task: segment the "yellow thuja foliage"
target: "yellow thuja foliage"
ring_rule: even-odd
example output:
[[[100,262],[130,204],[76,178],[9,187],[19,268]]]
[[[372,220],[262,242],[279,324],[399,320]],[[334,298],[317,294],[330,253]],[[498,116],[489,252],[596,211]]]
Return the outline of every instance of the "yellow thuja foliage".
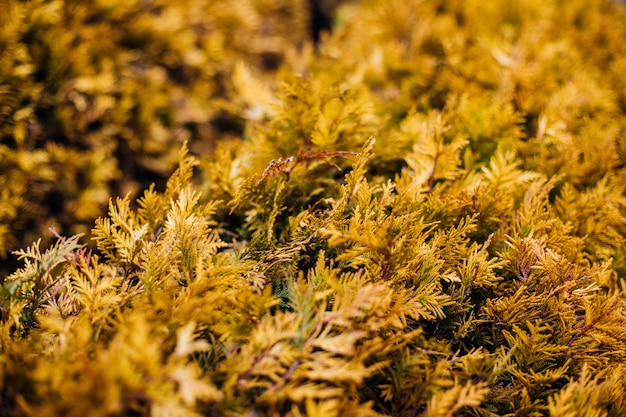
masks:
[[[137,134],[138,151],[164,168],[175,158],[178,168],[162,187],[149,185],[140,197],[110,197],[108,214],[97,219],[88,236],[56,232],[51,246],[37,242],[15,253],[23,266],[2,278],[0,293],[0,415],[203,416],[626,416],[626,297],[625,288],[626,188],[624,162],[626,95],[623,78],[626,8],[615,0],[521,1],[366,0],[346,3],[336,11],[333,31],[287,51],[274,76],[257,72],[254,53],[216,73],[208,62],[193,67],[196,42],[188,42],[183,10],[203,12],[165,3],[151,12],[176,29],[157,38],[149,55],[158,57],[172,32],[182,37],[159,58],[166,64],[185,58],[204,81],[231,84],[218,109],[240,115],[241,135],[211,145],[212,151],[199,152],[200,131],[188,131],[196,140],[179,148],[165,139],[166,156],[148,152],[158,134],[177,135],[171,124]],[[22,176],[6,183],[1,214],[15,216],[15,192],[26,192],[29,166],[38,180],[57,176],[46,160],[82,168],[76,153],[48,144],[35,161],[6,146],[7,160]],[[126,22],[136,3],[98,2],[98,9],[135,34],[159,32],[152,19]],[[215,42],[230,38],[235,52],[241,21],[212,32]],[[227,12],[210,1],[216,16],[247,16],[247,2]],[[150,109],[132,116],[152,120],[160,99],[156,93]],[[94,153],[93,166],[110,173],[102,153]],[[51,1],[40,19],[63,16]],[[34,94],[27,83],[19,94]],[[167,88],[184,88],[173,79]],[[155,82],[149,75],[136,82]],[[18,126],[3,122],[0,129]]]
[[[8,252],[35,240],[51,225],[66,233],[86,233],[95,218],[104,213],[110,194],[136,193],[155,180],[163,184],[176,165],[176,152],[185,139],[196,150],[210,150],[216,140],[239,136],[249,104],[230,76],[235,69],[242,66],[261,77],[274,73],[289,49],[302,44],[308,37],[309,18],[304,0],[267,1],[263,0],[237,1],[237,8],[227,1],[101,1],[87,2],[71,0],[35,1],[3,0],[0,6],[0,184],[0,258],[5,259]]]

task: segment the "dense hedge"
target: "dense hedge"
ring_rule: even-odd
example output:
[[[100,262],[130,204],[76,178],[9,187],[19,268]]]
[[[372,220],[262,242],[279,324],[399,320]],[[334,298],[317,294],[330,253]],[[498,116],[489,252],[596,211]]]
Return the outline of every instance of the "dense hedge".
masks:
[[[245,120],[246,94],[238,91],[231,78],[232,72],[246,68],[260,76],[273,74],[288,51],[306,41],[309,17],[305,0],[251,0],[238,2],[236,8],[231,1],[92,1],[68,0],[36,1],[4,0],[0,6],[0,174],[0,256],[6,259],[7,253],[18,245],[24,246],[46,233],[50,225],[66,233],[86,232],[96,217],[104,213],[109,196],[136,193],[155,180],[162,184],[175,168],[177,151],[185,139],[196,152],[208,152],[215,140],[241,136]]]
[[[6,236],[19,235],[29,221],[64,228],[51,245],[38,242],[18,252],[22,267],[1,279],[0,415],[189,416],[626,416],[626,250],[626,7],[612,0],[367,0],[344,3],[336,12],[332,32],[322,33],[315,45],[306,39],[307,22],[313,12],[302,4],[269,2],[107,2],[8,2],[1,55],[2,121],[2,213]],[[178,168],[165,184],[143,187],[141,169],[164,175],[174,163]],[[74,234],[109,196],[109,214],[98,218],[87,236]],[[138,200],[124,193],[144,187]],[[50,201],[64,202],[56,217]]]

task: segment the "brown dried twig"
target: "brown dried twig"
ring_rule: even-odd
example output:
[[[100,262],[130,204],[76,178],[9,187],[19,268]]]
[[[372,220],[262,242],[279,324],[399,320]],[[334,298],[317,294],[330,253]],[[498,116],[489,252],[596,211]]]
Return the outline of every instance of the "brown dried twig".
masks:
[[[328,164],[340,171],[342,171],[341,167],[330,159],[332,157],[340,157],[345,158],[349,155],[356,155],[356,152],[342,151],[328,151],[324,150],[320,151],[314,151],[310,149],[308,150],[299,152],[295,156],[291,156],[287,158],[279,158],[276,160],[271,160],[265,170],[260,174],[256,178],[257,185],[268,177],[278,175],[282,173],[288,176],[295,166],[303,162],[308,165],[311,161],[319,160],[323,160]]]

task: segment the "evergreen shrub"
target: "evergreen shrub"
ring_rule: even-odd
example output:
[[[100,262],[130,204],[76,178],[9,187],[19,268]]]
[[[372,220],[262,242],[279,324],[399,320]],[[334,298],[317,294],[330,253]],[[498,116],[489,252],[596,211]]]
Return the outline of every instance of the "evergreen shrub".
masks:
[[[161,186],[176,167],[177,152],[185,139],[196,152],[206,152],[216,140],[239,136],[243,130],[246,109],[245,94],[239,94],[231,78],[233,72],[246,70],[265,77],[275,72],[288,49],[302,44],[307,37],[308,18],[305,0],[240,0],[235,8],[230,1],[190,0],[98,0],[89,2],[78,0],[3,0],[0,4],[0,186],[0,256],[4,260],[12,249],[25,246],[39,237],[50,237],[47,228],[54,225],[59,232],[71,234],[88,232],[95,218],[105,213],[110,195],[136,194],[155,180]]]
[[[35,243],[16,252],[23,266],[3,278],[0,296],[0,415],[11,416],[538,416],[626,416],[626,77],[626,7],[614,0],[365,0],[345,3],[336,12],[331,32],[287,50],[273,75],[262,75],[249,60],[233,65],[229,80],[236,95],[223,97],[225,108],[238,107],[243,130],[201,152],[189,142],[177,148],[177,168],[163,187],[147,186],[138,198],[110,196],[108,214],[97,219],[88,235],[57,233],[52,244]],[[156,22],[186,28],[166,4],[144,23],[132,23],[119,3],[101,1],[98,6],[131,32]],[[143,129],[134,138],[148,147],[160,142],[168,155],[173,144]],[[48,126],[39,115],[23,120],[39,124],[42,134],[59,128],[60,119]],[[213,83],[218,76],[205,61],[193,68]],[[12,95],[38,94],[40,86],[27,82]],[[44,18],[60,15],[44,11],[53,1],[29,4]],[[162,123],[157,130],[173,136],[175,127]],[[236,12],[247,17],[255,14],[237,3]],[[184,55],[194,43],[174,43]],[[11,66],[15,78],[32,70]],[[72,161],[71,151],[59,148],[58,154]],[[57,155],[45,147],[41,160]],[[19,129],[4,120],[0,129]],[[167,166],[165,154],[153,160]],[[28,187],[17,176],[15,187]],[[226,28],[214,35],[225,40]],[[2,55],[17,60],[20,53]],[[105,121],[95,131],[108,130]]]

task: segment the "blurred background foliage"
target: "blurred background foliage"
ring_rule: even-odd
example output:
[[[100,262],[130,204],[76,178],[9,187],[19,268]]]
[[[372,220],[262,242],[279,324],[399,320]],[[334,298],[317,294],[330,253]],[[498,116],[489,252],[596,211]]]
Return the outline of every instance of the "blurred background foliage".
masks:
[[[2,0],[0,14],[0,255],[4,273],[15,267],[8,253],[41,237],[50,239],[49,226],[64,234],[86,233],[113,195],[135,195],[154,181],[160,190],[173,170],[181,142],[188,140],[191,153],[202,156],[199,179],[206,195],[229,200],[244,179],[263,171],[270,161],[308,151],[357,151],[371,134],[377,136],[375,175],[389,175],[411,164],[406,161],[432,112],[440,112],[446,127],[443,141],[468,140],[463,152],[464,169],[481,169],[499,148],[512,151],[523,168],[561,177],[579,191],[591,190],[602,179],[620,194],[624,177],[626,88],[626,13],[621,2],[608,0],[528,1],[392,0],[388,1],[290,0],[179,0],[98,0],[87,3],[75,0]],[[603,209],[613,212],[617,237],[625,232],[620,216],[625,202],[615,199]],[[580,235],[594,235],[590,225],[579,224]]]
[[[100,0],[87,2],[74,0],[1,0],[0,5],[0,257],[6,261],[9,250],[24,246],[41,236],[50,236],[46,229],[53,226],[61,233],[87,232],[96,217],[103,214],[110,195],[134,194],[154,181],[161,186],[174,169],[181,143],[188,139],[193,152],[207,154],[216,141],[240,136],[244,127],[245,94],[239,94],[233,85],[232,75],[238,64],[262,79],[273,75],[289,50],[299,47],[312,36],[314,24],[324,26],[330,4],[310,4],[303,0],[248,0],[236,1]]]

